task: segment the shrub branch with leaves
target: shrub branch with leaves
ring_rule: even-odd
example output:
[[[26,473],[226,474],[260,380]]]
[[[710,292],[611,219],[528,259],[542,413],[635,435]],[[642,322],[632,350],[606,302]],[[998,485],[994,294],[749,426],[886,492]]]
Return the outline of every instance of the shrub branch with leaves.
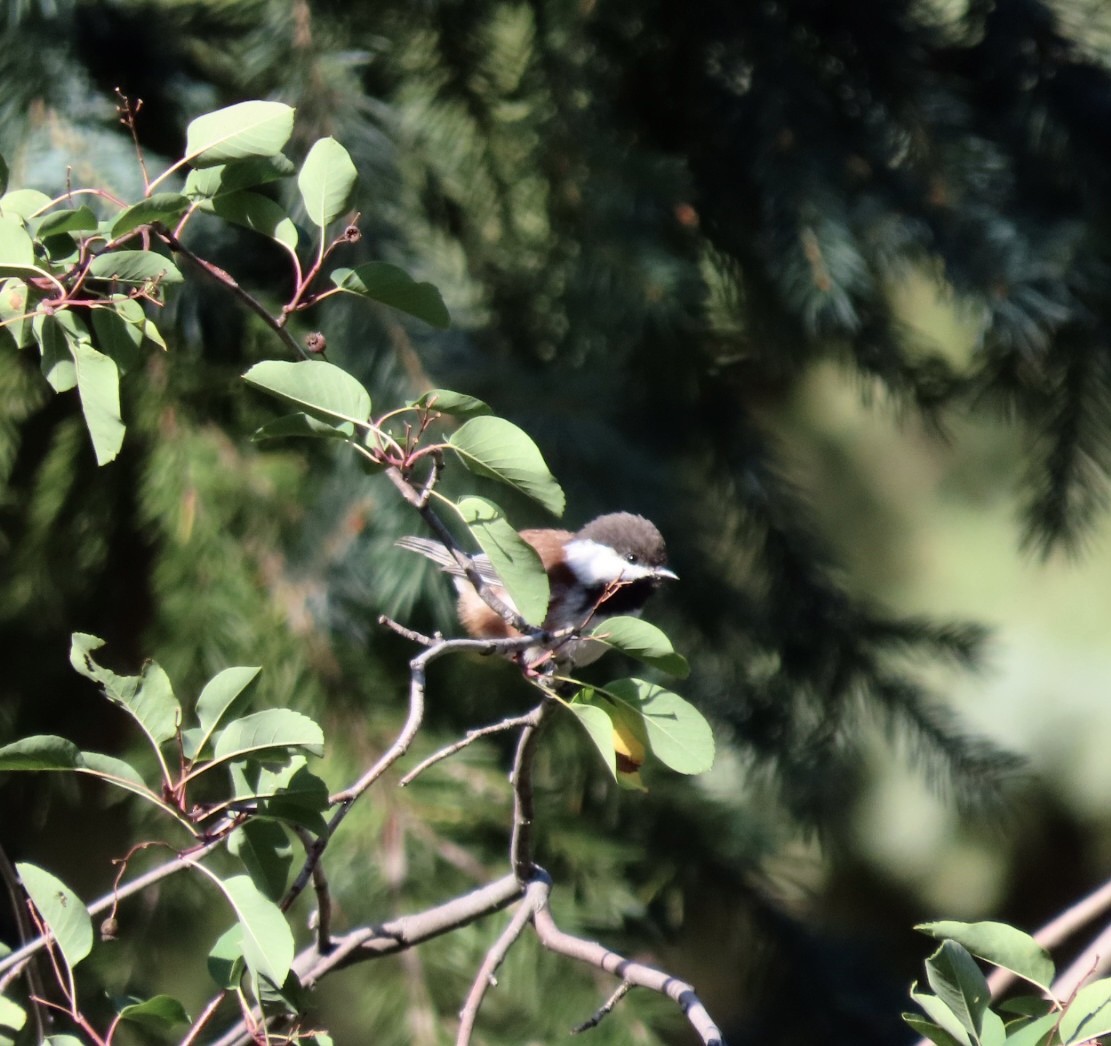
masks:
[[[335,792],[309,768],[325,747],[324,731],[311,718],[289,708],[250,709],[259,667],[228,667],[214,676],[192,702],[181,703],[167,674],[152,660],[135,676],[118,675],[100,663],[103,640],[80,632],[72,636],[71,664],[128,715],[150,751],[151,771],[54,735],[29,736],[0,748],[1,771],[64,771],[95,777],[145,803],[166,823],[165,838],[141,840],[120,860],[112,889],[89,906],[50,872],[24,862],[8,872],[31,931],[25,945],[0,959],[0,1044],[14,1041],[31,1017],[42,1039],[51,1012],[63,1014],[86,1041],[107,1045],[123,1024],[186,1030],[180,1041],[327,1043],[330,1037],[307,1017],[306,991],[334,970],[410,948],[513,905],[515,911],[482,962],[463,1003],[456,1042],[469,1043],[498,966],[530,925],[546,949],[619,976],[622,986],[581,1027],[597,1025],[630,987],[645,987],[673,998],[703,1043],[724,1040],[690,984],[559,929],[550,908],[552,878],[534,860],[533,762],[545,720],[568,713],[580,723],[617,783],[636,790],[646,762],[694,775],[710,768],[715,747],[708,723],[688,702],[661,683],[633,677],[595,685],[521,663],[522,677],[537,695],[531,710],[469,731],[405,772],[400,786],[484,736],[516,734],[506,875],[424,910],[341,932],[334,931],[326,854],[349,810],[404,757],[423,724],[428,665],[442,657],[475,650],[509,656],[540,643],[553,650],[581,632],[667,675],[683,677],[688,665],[661,630],[634,618],[613,618],[550,634],[542,629],[550,592],[540,561],[494,502],[471,494],[451,500],[438,487],[449,462],[525,495],[559,516],[565,496],[530,437],[471,396],[440,389],[376,415],[367,388],[343,369],[318,357],[328,340],[318,331],[300,343],[289,330],[290,318],[342,293],[378,302],[442,328],[450,319],[437,289],[382,261],[329,269],[335,256],[360,237],[357,216],[347,216],[357,171],[345,148],[330,137],[315,142],[299,169],[282,154],[293,130],[294,110],[278,102],[250,101],[201,116],[189,125],[184,156],[152,178],[135,132],[141,104],[119,97],[120,120],[132,131],[145,191],[131,203],[99,188],[71,188],[59,198],[4,184],[0,198],[0,327],[18,348],[37,347],[44,377],[57,394],[76,390],[98,464],[115,460],[127,431],[120,407],[120,377],[137,365],[144,350],[168,348],[156,321],[159,310],[190,268],[219,284],[263,321],[296,359],[260,361],[243,375],[247,383],[293,409],[254,433],[255,440],[310,438],[343,444],[364,464],[369,483],[381,474],[446,547],[478,594],[513,627],[515,637],[496,641],[426,636],[390,619],[382,622],[421,648],[409,662],[408,715],[388,748],[353,782]],[[184,870],[209,882],[227,904],[231,924],[206,957],[218,991],[194,1017],[169,995],[127,1000],[106,1028],[87,1017],[74,970],[94,949],[93,917],[105,939],[119,935],[119,902]],[[270,237],[289,257],[291,293],[275,312],[184,241],[193,222],[211,218]],[[305,248],[294,220],[261,187],[294,174],[313,241]],[[289,910],[311,884],[315,899],[314,938],[299,945],[289,922]],[[128,879],[129,862],[138,852],[163,845],[174,855],[154,869]],[[476,552],[488,557],[513,605],[500,601],[474,565]],[[31,959],[45,953],[55,989],[36,983]],[[228,876],[217,860],[226,849],[241,866]],[[58,1046],[81,1040],[61,1031],[45,1038]],[[295,873],[291,840],[305,852]]]

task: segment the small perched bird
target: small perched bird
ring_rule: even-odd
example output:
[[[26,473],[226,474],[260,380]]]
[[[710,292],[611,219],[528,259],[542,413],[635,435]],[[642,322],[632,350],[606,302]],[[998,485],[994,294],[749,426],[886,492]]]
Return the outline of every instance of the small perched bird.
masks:
[[[666,544],[658,529],[648,520],[632,513],[616,513],[599,516],[576,533],[555,529],[525,529],[519,535],[536,550],[550,580],[549,610],[541,626],[551,633],[618,615],[638,616],[647,600],[665,578],[677,580],[677,575],[667,567]],[[452,577],[459,595],[458,616],[465,630],[474,638],[497,639],[516,637],[519,633],[479,596],[447,548],[437,541],[416,537],[405,537],[396,542],[399,546],[426,556]],[[537,664],[551,652],[557,662],[584,666],[599,657],[606,647],[596,642],[572,639],[551,650],[540,645],[526,649],[522,660],[528,665]],[[485,555],[473,556],[474,566],[495,597],[512,609],[516,609]]]

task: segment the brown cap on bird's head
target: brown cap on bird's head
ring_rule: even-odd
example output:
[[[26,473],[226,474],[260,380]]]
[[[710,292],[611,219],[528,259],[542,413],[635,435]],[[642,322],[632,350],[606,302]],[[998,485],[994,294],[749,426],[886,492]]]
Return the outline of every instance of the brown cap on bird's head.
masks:
[[[580,540],[587,540],[611,548],[623,559],[646,567],[663,568],[667,562],[666,544],[662,535],[653,523],[640,515],[624,512],[600,516],[584,526],[574,537]],[[660,575],[674,577],[670,571]]]

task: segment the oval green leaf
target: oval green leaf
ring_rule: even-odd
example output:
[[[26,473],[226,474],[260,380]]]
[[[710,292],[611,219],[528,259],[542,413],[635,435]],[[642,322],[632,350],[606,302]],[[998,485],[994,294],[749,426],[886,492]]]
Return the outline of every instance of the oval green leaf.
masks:
[[[309,360],[299,362],[277,361],[264,361],[252,367],[243,377],[249,384],[295,404],[315,416],[330,420],[350,421],[359,424],[366,423],[371,411],[371,396],[357,379],[338,367],[325,361]]]
[[[982,1029],[983,1017],[991,998],[985,977],[968,951],[954,941],[945,940],[937,951],[926,962],[927,978],[936,995],[957,1018],[963,1028],[974,1038],[978,1038]]]
[[[138,250],[117,250],[100,254],[92,260],[88,268],[89,278],[111,280],[116,282],[140,285],[156,281],[165,284],[183,283],[183,275],[168,258],[155,252]]]
[[[211,202],[209,209],[220,218],[274,240],[292,251],[297,248],[298,236],[296,226],[279,204],[258,192],[243,191],[218,197]]]
[[[76,382],[86,426],[90,436],[98,465],[103,465],[114,460],[122,446],[125,430],[120,411],[119,388],[119,369],[112,358],[98,351],[84,340],[70,345],[75,366]]]
[[[510,422],[498,417],[478,417],[465,422],[449,439],[449,444],[471,472],[503,482],[537,501],[554,514],[560,516],[565,508],[564,492],[550,472],[537,446],[525,432]]]
[[[568,707],[585,730],[601,754],[603,762],[616,781],[617,776],[616,767],[616,753],[613,737],[613,724],[609,715],[601,708],[589,703],[572,701]]]
[[[34,268],[34,243],[18,219],[0,215],[0,266],[19,268]]]
[[[284,438],[326,438],[348,440],[354,437],[354,425],[348,421],[335,425],[301,412],[280,417],[258,428],[251,436],[252,441],[259,442],[271,439]]]
[[[549,582],[538,554],[507,521],[498,506],[485,499],[471,496],[461,499],[456,506],[460,516],[467,525],[479,546],[488,557],[518,613],[528,622],[538,626],[542,624],[547,613],[549,598]]]
[[[196,702],[196,717],[202,729],[202,737],[193,756],[203,749],[208,739],[223,720],[243,707],[250,699],[252,687],[262,670],[257,666],[237,666],[224,669],[206,683]]]
[[[48,872],[29,863],[20,863],[15,865],[20,879],[29,897],[58,944],[67,965],[72,969],[91,952],[93,944],[93,926],[85,905],[63,882]]]
[[[215,740],[214,760],[219,762],[296,749],[318,756],[323,754],[324,737],[320,727],[307,716],[288,708],[273,708],[250,714],[228,724]]]
[[[205,167],[256,156],[268,157],[278,154],[288,140],[293,129],[294,109],[282,103],[269,101],[246,101],[198,117],[188,125],[185,159],[195,166]]]
[[[0,199],[0,216],[13,216],[27,221],[51,205],[51,198],[41,191],[33,189],[18,189],[5,193]]]
[[[938,939],[954,940],[974,955],[996,966],[1009,970],[1021,978],[1047,991],[1055,978],[1055,968],[1049,953],[1027,934],[1009,925],[1000,922],[984,921],[970,923],[955,921],[938,921],[917,925],[916,929]]]
[[[272,156],[250,158],[231,163],[192,170],[187,177],[183,189],[183,194],[192,200],[210,201],[219,197],[289,176],[295,171],[295,165],[285,156],[279,153]]]
[[[405,271],[394,265],[384,262],[367,262],[353,269],[341,268],[330,273],[333,283],[343,291],[372,299],[420,319],[434,327],[445,329],[450,326],[450,316],[438,289],[430,283],[414,281]]]
[[[427,392],[413,402],[413,406],[435,411],[456,417],[469,418],[493,414],[492,410],[486,403],[472,396],[444,389],[435,389]]]
[[[637,618],[621,616],[604,619],[594,624],[588,634],[603,641],[608,645],[671,675],[682,678],[689,676],[689,665],[686,659],[675,651],[668,636],[656,626]]]
[[[263,895],[247,875],[240,875],[218,882],[236,914],[241,934],[239,942],[244,960],[253,971],[277,984],[282,984],[291,967],[294,955],[294,940],[285,917],[276,904]]]
[[[0,747],[0,771],[76,770],[80,764],[81,751],[72,741],[55,735],[33,735]]]
[[[1076,994],[1061,1017],[1059,1028],[1062,1046],[1085,1043],[1111,1033],[1111,978],[1105,978],[1083,987]]]
[[[119,1018],[154,1030],[163,1032],[175,1025],[192,1022],[180,1001],[168,995],[160,994],[145,1000],[132,1002],[122,1007],[118,1012]]]
[[[115,238],[123,236],[142,226],[157,222],[171,222],[182,214],[189,206],[189,198],[179,193],[168,192],[155,194],[124,209],[113,221],[110,230],[110,237]]]
[[[650,753],[671,769],[684,774],[698,774],[708,771],[713,765],[715,750],[713,734],[707,721],[695,707],[677,694],[655,684],[634,678],[613,681],[598,690],[630,712],[642,717]]]
[[[313,223],[323,229],[344,212],[357,179],[357,171],[347,150],[331,136],[316,141],[310,150],[299,173],[297,182],[308,216]]]
[[[85,205],[75,208],[69,208],[54,210],[43,215],[36,228],[36,235],[41,239],[54,235],[71,232],[92,231],[98,229],[98,220],[92,209]]]

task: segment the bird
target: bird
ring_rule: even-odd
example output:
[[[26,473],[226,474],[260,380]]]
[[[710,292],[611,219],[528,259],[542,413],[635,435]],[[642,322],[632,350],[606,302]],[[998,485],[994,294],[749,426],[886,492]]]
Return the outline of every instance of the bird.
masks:
[[[656,526],[644,517],[625,511],[599,516],[576,532],[553,528],[523,529],[519,535],[537,552],[550,582],[549,606],[541,628],[549,634],[576,628],[617,615],[639,616],[647,600],[664,580],[678,580],[678,576],[668,567],[665,540]],[[479,596],[450,551],[439,541],[412,536],[398,539],[397,546],[424,555],[451,576],[459,594],[457,608],[460,623],[471,638],[496,640],[517,637],[521,634]],[[554,665],[584,666],[597,659],[606,649],[602,643],[565,636],[548,645],[536,644],[526,649],[520,658],[527,667],[547,661]],[[487,556],[478,553],[470,561],[497,600],[516,610]]]

